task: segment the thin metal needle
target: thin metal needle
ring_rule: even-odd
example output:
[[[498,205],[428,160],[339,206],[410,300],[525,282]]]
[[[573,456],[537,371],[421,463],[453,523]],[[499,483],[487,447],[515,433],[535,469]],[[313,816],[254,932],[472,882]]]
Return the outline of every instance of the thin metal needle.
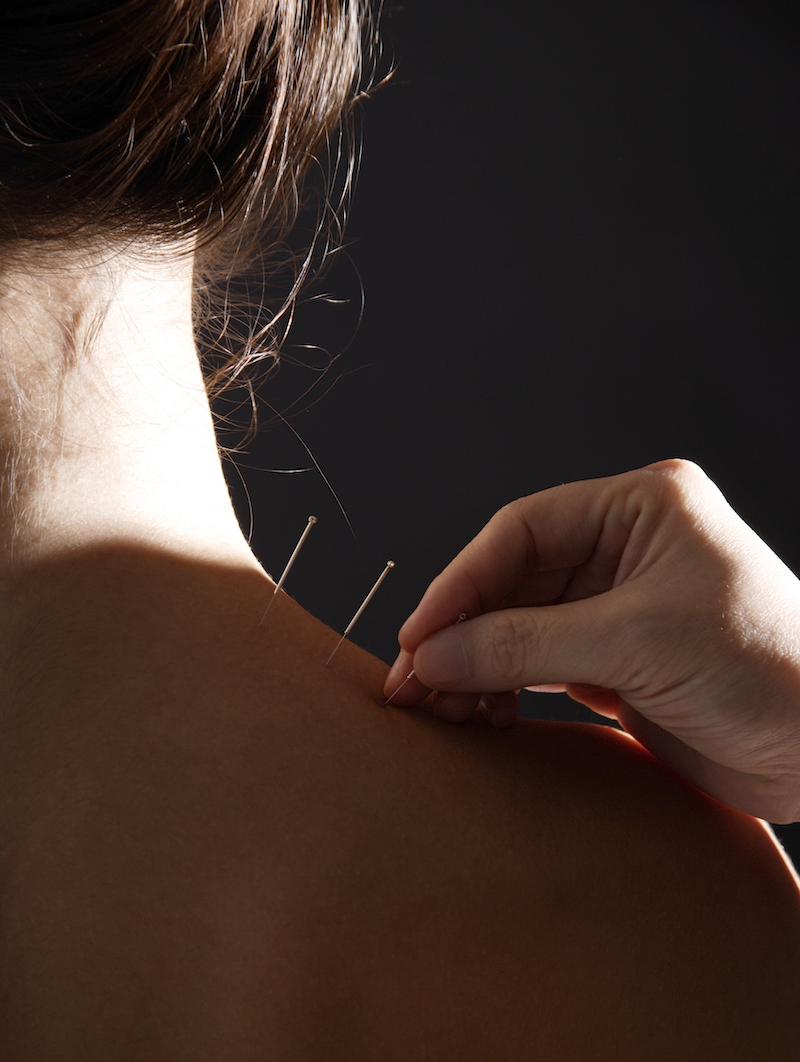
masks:
[[[382,707],[386,707],[393,699],[402,689],[407,683],[415,674],[415,670],[413,669],[406,678],[394,692],[387,698]]]
[[[282,587],[291,568],[312,527],[317,523],[317,518],[313,515],[308,518],[307,524],[301,536],[282,573],[259,624],[262,625],[274,601],[276,596]]]
[[[343,641],[344,641],[390,571],[395,566],[394,562],[390,560],[377,580],[348,625],[327,661],[325,665],[327,668]]]

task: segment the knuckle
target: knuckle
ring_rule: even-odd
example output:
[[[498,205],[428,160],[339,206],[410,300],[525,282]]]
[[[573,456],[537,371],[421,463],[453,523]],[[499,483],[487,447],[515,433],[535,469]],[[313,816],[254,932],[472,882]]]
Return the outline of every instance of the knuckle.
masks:
[[[531,661],[534,657],[537,639],[534,631],[526,624],[521,624],[513,610],[497,613],[494,627],[493,636],[490,646],[488,662],[493,674],[503,681],[503,690],[526,683]]]
[[[683,481],[702,478],[707,479],[706,473],[700,466],[691,460],[680,458],[671,458],[647,466],[641,471],[658,473],[668,480]]]
[[[670,459],[643,471],[655,472],[656,476],[649,481],[656,487],[663,500],[671,507],[682,509],[694,508],[698,495],[705,495],[712,486],[710,479],[699,465],[691,461],[682,459]]]
[[[721,515],[728,507],[720,490],[698,465],[690,461],[674,459],[640,470],[637,474],[636,493],[640,499],[640,508],[644,511],[649,511],[656,521],[667,517],[678,534],[687,534],[693,538],[704,539],[717,524]]]

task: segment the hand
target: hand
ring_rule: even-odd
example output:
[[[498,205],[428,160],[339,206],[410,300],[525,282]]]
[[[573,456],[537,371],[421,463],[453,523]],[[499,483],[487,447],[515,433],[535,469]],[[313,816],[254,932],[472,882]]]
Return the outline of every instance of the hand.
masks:
[[[498,726],[510,725],[516,713],[516,690],[522,687],[562,690],[599,713],[616,719],[633,737],[684,778],[729,805],[774,822],[800,820],[800,582],[733,511],[718,490],[697,466],[681,461],[667,461],[615,477],[564,485],[521,499],[503,508],[433,583],[399,633],[401,652],[386,681],[385,694],[401,706],[420,704],[433,689],[432,709],[442,718],[460,722],[479,708]],[[415,676],[397,691],[413,668]]]

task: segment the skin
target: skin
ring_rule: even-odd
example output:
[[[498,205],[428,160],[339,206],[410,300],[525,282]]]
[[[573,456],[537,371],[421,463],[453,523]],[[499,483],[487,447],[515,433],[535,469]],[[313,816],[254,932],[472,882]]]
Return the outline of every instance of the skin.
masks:
[[[521,723],[499,734],[478,718],[457,729],[426,714],[383,708],[386,666],[346,642],[329,669],[323,664],[339,637],[281,593],[262,628],[258,622],[274,587],[241,536],[227,497],[191,340],[190,261],[120,256],[67,277],[35,261],[4,280],[2,364],[6,367],[0,435],[5,461],[0,568],[0,1055],[2,1062],[68,1062],[99,1057],[131,1062],[277,1062],[514,1059],[796,1059],[796,1001],[800,992],[800,890],[764,824],[723,806],[680,780],[631,738],[603,728]],[[74,358],[78,326],[93,338]],[[54,364],[72,366],[61,381],[52,377]]]
[[[471,715],[484,691],[483,709],[497,726],[509,725],[517,709],[515,688],[563,690],[601,714],[617,719],[638,741],[687,780],[735,808],[779,823],[800,820],[800,582],[734,512],[701,469],[687,461],[665,461],[624,475],[565,485],[519,500],[504,508],[432,584],[400,633],[401,653],[385,685],[389,697],[414,668],[415,676],[394,698],[399,705],[418,704],[433,689],[447,691],[434,701],[438,716],[457,722]],[[462,612],[470,618],[454,627],[451,621]]]

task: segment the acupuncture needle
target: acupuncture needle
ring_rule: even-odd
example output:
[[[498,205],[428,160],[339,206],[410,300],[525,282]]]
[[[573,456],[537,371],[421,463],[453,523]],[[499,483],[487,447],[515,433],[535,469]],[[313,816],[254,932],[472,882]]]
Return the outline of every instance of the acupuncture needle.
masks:
[[[307,524],[296,545],[282,573],[259,624],[262,625],[274,601],[276,596],[281,589],[292,566],[311,529],[317,522],[316,516],[308,516]]]
[[[392,701],[397,694],[401,691],[411,678],[415,676],[415,669],[412,670],[397,689],[387,698],[383,705],[384,708]],[[456,622],[454,625],[457,625],[467,619],[467,613],[460,613]]]
[[[342,644],[367,606],[390,571],[395,565],[393,561],[389,560],[384,569],[351,620],[326,662],[325,666],[327,667]]]

